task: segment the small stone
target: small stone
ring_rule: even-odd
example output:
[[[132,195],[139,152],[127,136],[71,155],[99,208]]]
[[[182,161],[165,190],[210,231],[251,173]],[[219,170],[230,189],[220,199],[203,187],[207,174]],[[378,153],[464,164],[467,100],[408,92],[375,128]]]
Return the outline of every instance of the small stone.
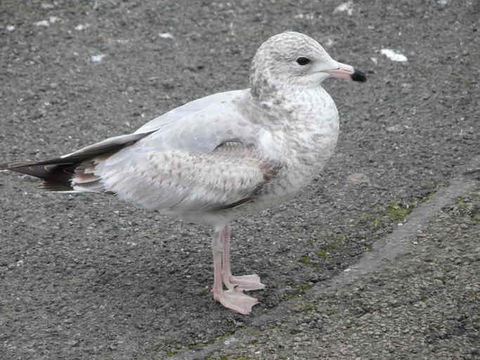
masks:
[[[401,125],[396,124],[398,125],[394,125],[386,128],[387,133],[388,132],[395,133],[401,132],[403,130]]]
[[[84,30],[90,26],[89,24],[80,24],[76,26],[75,25],[75,29],[76,31],[80,31]]]
[[[383,49],[380,51],[382,55],[386,56],[388,58],[392,61],[397,62],[407,62],[408,60],[408,58],[404,55],[394,50],[390,49]]]
[[[90,57],[90,61],[96,63],[101,62],[106,55],[104,54],[98,54],[100,55],[95,55]]]
[[[370,181],[367,175],[362,173],[354,173],[347,176],[346,181],[347,184],[355,185],[366,184],[370,184]]]
[[[353,13],[353,1],[349,1],[339,5],[334,9],[333,14],[341,13],[342,12],[346,12],[350,17]]]
[[[54,8],[54,4],[44,3],[42,3],[41,6],[42,9],[50,9]]]
[[[48,27],[50,25],[49,21],[45,20],[40,20],[42,21],[35,22],[34,25],[37,26]]]
[[[160,33],[157,35],[161,38],[166,39],[173,39],[174,37],[171,33],[165,32],[167,33]]]

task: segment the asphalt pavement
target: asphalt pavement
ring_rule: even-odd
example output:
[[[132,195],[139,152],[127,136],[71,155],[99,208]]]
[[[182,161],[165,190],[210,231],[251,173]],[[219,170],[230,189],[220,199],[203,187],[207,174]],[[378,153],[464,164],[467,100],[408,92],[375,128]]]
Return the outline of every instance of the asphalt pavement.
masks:
[[[468,167],[474,170],[479,152],[480,5],[478,1],[278,1],[125,1],[115,0],[77,1],[2,1],[0,5],[0,109],[0,161],[37,160],[62,154],[108,137],[131,132],[149,120],[178,105],[215,92],[248,87],[249,63],[257,47],[269,36],[288,29],[303,32],[319,40],[333,57],[367,72],[367,84],[330,80],[324,85],[335,100],[342,120],[338,149],[323,172],[298,197],[280,206],[233,223],[232,256],[234,273],[258,273],[268,288],[254,293],[261,302],[248,317],[233,313],[211,300],[212,266],[210,246],[211,229],[181,222],[125,204],[111,196],[90,194],[78,196],[42,192],[32,178],[0,172],[0,359],[220,359],[381,359],[473,359],[478,357],[478,252],[478,172],[462,175]],[[380,244],[396,244],[400,244],[384,264]]]

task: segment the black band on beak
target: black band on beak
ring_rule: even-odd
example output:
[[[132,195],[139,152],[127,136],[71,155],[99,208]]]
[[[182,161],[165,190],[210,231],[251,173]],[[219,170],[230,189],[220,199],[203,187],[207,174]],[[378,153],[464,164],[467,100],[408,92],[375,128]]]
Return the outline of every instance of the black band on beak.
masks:
[[[353,74],[351,75],[351,79],[354,81],[365,82],[367,80],[366,75],[362,72],[358,70],[355,69]]]

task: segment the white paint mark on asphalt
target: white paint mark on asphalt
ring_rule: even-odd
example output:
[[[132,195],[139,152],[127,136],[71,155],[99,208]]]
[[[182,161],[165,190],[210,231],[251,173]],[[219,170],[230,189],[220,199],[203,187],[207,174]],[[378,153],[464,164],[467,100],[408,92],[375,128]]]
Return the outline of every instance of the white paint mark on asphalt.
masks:
[[[10,32],[15,30],[15,26],[13,25],[7,25],[6,28],[7,31],[11,31]]]

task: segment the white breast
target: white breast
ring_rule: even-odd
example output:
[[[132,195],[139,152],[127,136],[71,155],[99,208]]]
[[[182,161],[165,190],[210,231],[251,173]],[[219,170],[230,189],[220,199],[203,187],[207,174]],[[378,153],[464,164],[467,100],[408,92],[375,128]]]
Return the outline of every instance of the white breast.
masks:
[[[257,198],[256,207],[266,207],[292,196],[311,181],[313,177],[319,173],[333,153],[338,139],[339,128],[338,113],[334,101],[324,89],[320,87],[297,93],[294,97],[285,97],[291,101],[282,104],[290,113],[289,120],[281,125],[276,124],[271,126],[270,136],[265,138],[263,142],[266,152],[280,152],[283,166],[276,178],[264,186]]]

